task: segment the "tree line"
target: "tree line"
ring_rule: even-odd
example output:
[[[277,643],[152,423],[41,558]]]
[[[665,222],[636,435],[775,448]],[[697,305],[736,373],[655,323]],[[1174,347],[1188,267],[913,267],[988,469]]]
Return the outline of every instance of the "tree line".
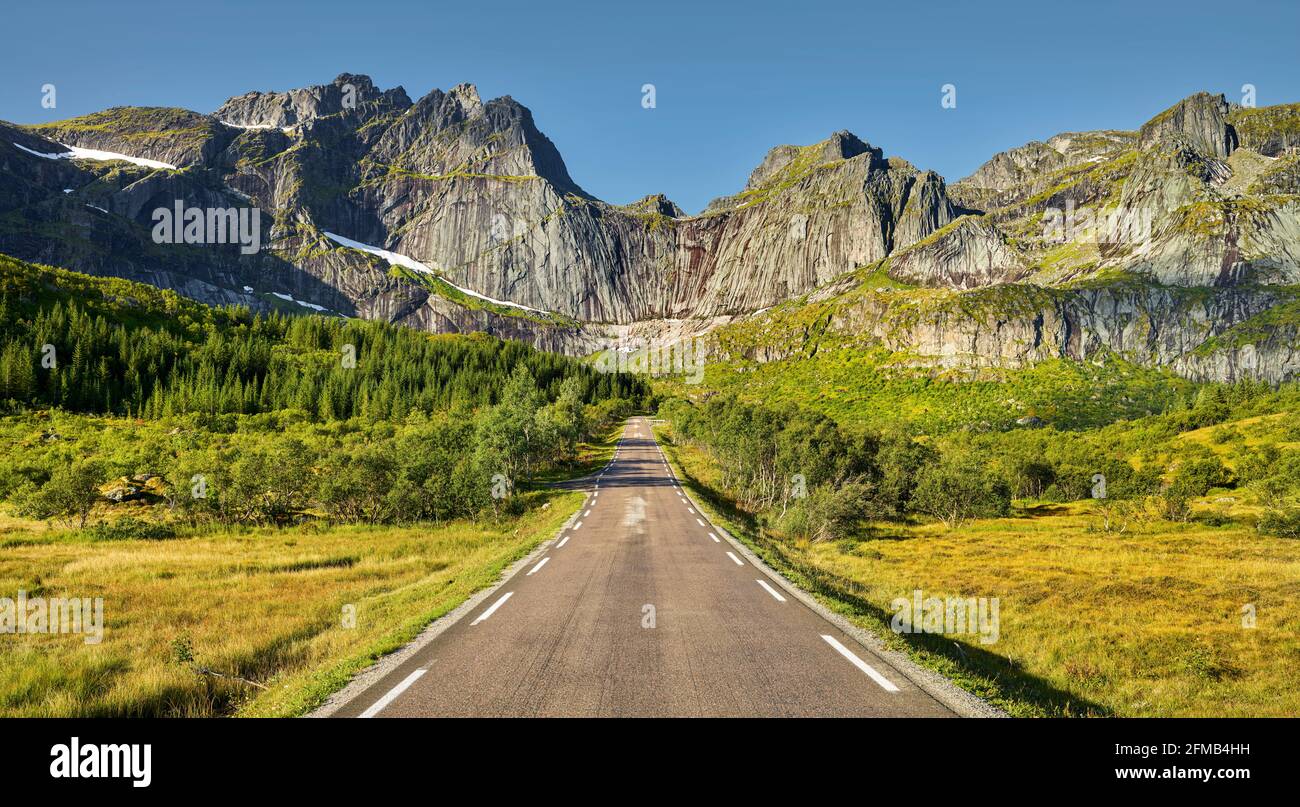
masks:
[[[191,412],[248,414],[296,409],[322,421],[352,418],[401,419],[411,412],[430,412],[494,403],[494,396],[515,366],[527,365],[542,393],[553,397],[566,376],[581,378],[585,403],[607,398],[642,398],[646,386],[634,376],[602,373],[573,359],[537,351],[521,343],[482,336],[434,336],[378,322],[280,314],[254,314],[240,307],[198,322],[136,321],[96,312],[75,300],[59,300],[26,314],[6,299],[0,301],[0,400],[10,412],[41,405],[82,411],[156,418]]]
[[[672,423],[675,438],[705,450],[718,470],[720,486],[745,510],[763,516],[776,531],[813,539],[850,535],[872,522],[926,517],[954,526],[973,518],[1008,515],[1013,498],[1052,502],[1095,500],[1105,516],[1105,530],[1112,528],[1112,517],[1140,511],[1173,521],[1191,520],[1193,500],[1217,489],[1249,488],[1264,507],[1256,525],[1261,532],[1288,537],[1300,536],[1300,453],[1289,447],[1300,438],[1300,389],[1245,383],[1205,385],[1165,413],[1087,431],[1062,431],[1049,427],[987,432],[955,432],[940,436],[914,434],[905,428],[848,430],[823,415],[793,405],[771,406],[747,402],[732,396],[715,396],[700,404],[677,399],[665,402],[659,411]],[[1223,424],[1230,420],[1264,416],[1272,426],[1268,437],[1249,444],[1243,435]],[[1215,427],[1209,445],[1180,435]],[[1223,456],[1236,457],[1230,467]]]
[[[471,517],[512,507],[513,491],[542,472],[573,466],[580,442],[601,436],[652,397],[643,378],[600,371],[579,360],[482,335],[432,335],[389,324],[314,315],[256,314],[243,307],[209,307],[145,285],[26,264],[0,255],[0,406],[11,414],[6,428],[19,432],[55,412],[78,433],[26,435],[10,440],[13,450],[0,467],[0,494],[26,515],[89,526],[114,479],[154,480],[134,498],[160,505],[180,519],[238,524],[284,523],[311,518],[384,523]],[[129,416],[100,433],[92,416]],[[140,524],[151,535],[157,525]]]
[[[825,416],[793,405],[774,407],[750,403],[731,396],[718,396],[698,405],[678,399],[663,403],[659,412],[672,423],[674,438],[707,451],[721,472],[720,484],[745,510],[765,515],[780,532],[814,540],[846,536],[867,521],[904,519],[910,514],[926,514],[954,525],[972,517],[1006,515],[1012,502],[1009,487],[1001,476],[989,473],[970,453],[941,451],[904,430],[849,432]]]

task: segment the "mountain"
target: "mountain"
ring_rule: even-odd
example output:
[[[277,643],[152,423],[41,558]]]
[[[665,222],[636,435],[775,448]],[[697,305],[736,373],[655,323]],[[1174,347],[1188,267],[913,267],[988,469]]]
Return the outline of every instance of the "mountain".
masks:
[[[468,83],[412,100],[401,87],[382,90],[366,76],[343,74],[329,84],[283,92],[252,92],[229,99],[210,115],[178,109],[128,107],[36,127],[0,123],[0,252],[92,273],[145,281],[211,304],[232,303],[378,319],[436,332],[481,331],[568,353],[589,353],[616,339],[678,339],[707,333],[719,357],[796,354],[800,345],[738,344],[725,334],[804,306],[835,306],[832,327],[853,329],[853,340],[906,351],[916,366],[1017,365],[1050,357],[1089,360],[1103,350],[1199,378],[1290,378],[1297,368],[1291,287],[1300,281],[1300,104],[1244,109],[1206,92],[1182,100],[1135,131],[1070,132],[1003,152],[953,185],[843,130],[812,146],[782,145],[769,151],[741,190],[690,216],[658,193],[619,207],[584,192],[525,107],[508,97],[484,101]],[[244,255],[238,245],[160,244],[152,236],[156,209],[257,207],[263,248]]]

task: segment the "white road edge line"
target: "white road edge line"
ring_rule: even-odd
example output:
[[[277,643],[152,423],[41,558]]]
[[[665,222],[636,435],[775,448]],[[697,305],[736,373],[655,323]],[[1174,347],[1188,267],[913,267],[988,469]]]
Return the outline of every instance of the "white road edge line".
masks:
[[[584,517],[590,516],[591,512],[591,510],[589,509],[584,513]]]
[[[476,619],[471,624],[472,627],[487,619],[512,596],[513,592],[508,592],[499,599]]]
[[[570,536],[566,535],[562,540],[560,540],[556,546],[556,548],[562,548],[569,540]]]
[[[579,521],[571,528],[575,531],[581,527],[583,522]]]
[[[889,692],[900,692],[899,688],[882,675],[833,637],[829,635],[820,636],[837,651],[884,689]]]
[[[713,539],[716,542],[720,543],[720,539],[714,534],[711,531],[708,536]]]
[[[727,550],[726,554],[738,565],[743,566],[743,562],[733,553]]]
[[[705,523],[701,520],[703,519],[696,518],[697,522],[700,526],[705,527]]]
[[[372,718],[385,708],[415,682],[426,673],[426,669],[419,669],[413,672],[376,702],[359,715],[359,718]]]
[[[540,570],[550,559],[549,557],[544,557],[540,562],[533,567],[530,571],[526,573],[526,576],[530,576]]]
[[[766,582],[760,579],[755,581],[768,592],[773,597],[778,601],[784,603],[787,599],[780,594]]]

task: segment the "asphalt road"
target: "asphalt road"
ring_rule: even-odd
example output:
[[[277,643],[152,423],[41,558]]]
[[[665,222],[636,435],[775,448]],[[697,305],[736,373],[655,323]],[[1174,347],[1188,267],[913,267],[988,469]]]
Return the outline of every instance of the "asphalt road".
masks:
[[[582,482],[590,492],[579,517],[542,557],[520,570],[473,611],[333,714],[338,717],[455,716],[953,716],[951,710],[771,581],[715,532],[681,493],[645,419],[630,420],[611,466]]]

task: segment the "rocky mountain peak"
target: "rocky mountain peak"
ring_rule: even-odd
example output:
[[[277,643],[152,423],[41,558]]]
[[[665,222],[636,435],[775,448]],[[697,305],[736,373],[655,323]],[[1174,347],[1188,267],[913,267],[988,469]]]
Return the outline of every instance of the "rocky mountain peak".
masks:
[[[880,152],[848,130],[839,130],[831,135],[823,144],[823,155],[829,161],[837,159],[848,159],[870,151]]]
[[[1139,145],[1144,149],[1159,143],[1172,143],[1189,146],[1204,155],[1222,158],[1227,158],[1238,145],[1238,135],[1228,119],[1231,108],[1223,94],[1213,95],[1206,92],[1200,92],[1184,99],[1145,123],[1139,131]]]
[[[459,104],[469,115],[482,109],[483,104],[475,85],[468,83],[456,84],[449,92],[448,96]]]
[[[309,122],[317,118],[356,108],[369,102],[383,100],[400,107],[410,106],[411,102],[404,89],[400,87],[385,91],[379,90],[368,76],[358,74],[342,73],[327,85],[318,85],[281,92],[268,92],[254,91],[230,98],[214,113],[214,117],[230,125],[242,128],[282,128]]]
[[[362,74],[341,73],[331,82],[331,86],[335,86],[341,88],[347,85],[351,85],[361,91],[372,93],[376,92],[376,88],[372,80],[369,76]]]
[[[781,145],[770,149],[762,162],[751,174],[746,185],[746,190],[759,188],[797,162],[813,165],[829,163],[856,157],[863,154],[871,154],[873,163],[883,159],[883,151],[872,146],[846,130],[840,130],[821,142],[809,146]]]
[[[1024,145],[998,153],[961,182],[972,187],[997,191],[1006,190],[1023,181],[1026,177],[1054,170],[1064,163],[1063,154],[1055,146],[1036,141],[1031,141]]]
[[[608,205],[581,192],[528,108],[508,96],[484,100],[470,83],[430,92],[414,104],[400,87],[381,91],[367,76],[343,73],[328,84],[282,92],[252,92],[228,100],[216,116],[168,108],[116,108],[69,121],[0,130],[0,167],[19,180],[0,201],[10,220],[64,226],[76,236],[47,237],[27,224],[0,231],[0,249],[96,272],[137,276],[214,303],[278,302],[269,289],[338,313],[400,321],[429,330],[493,329],[588,353],[592,330],[659,320],[744,316],[837,282],[861,267],[877,266],[905,284],[954,289],[1022,282],[1051,285],[1118,271],[1172,285],[1294,284],[1300,273],[1294,145],[1300,141],[1300,105],[1240,109],[1204,92],[1184,100],[1136,131],[1065,132],[1000,154],[967,179],[948,187],[943,179],[842,130],[808,146],[785,145],[769,150],[743,190],[715,201],[700,215],[687,216],[661,193],[624,205]],[[212,248],[160,271],[147,241],[135,253],[108,245],[137,242],[159,200],[182,200],[187,207],[228,207],[236,198],[255,203],[277,222],[257,263]],[[1049,232],[1042,221],[1069,206],[1108,215],[1109,208],[1150,213],[1152,235],[1102,240],[1082,223],[1083,234]],[[483,303],[471,303],[420,273],[396,273],[357,249],[338,249],[326,231],[424,263]],[[563,333],[516,312],[546,310],[584,325]],[[74,147],[128,155],[126,160],[71,159]],[[86,231],[105,251],[82,254]],[[183,167],[174,171],[151,168],[142,159]]]
[[[648,195],[637,201],[626,206],[630,210],[638,213],[662,215],[672,218],[680,218],[686,215],[683,210],[661,193]]]

